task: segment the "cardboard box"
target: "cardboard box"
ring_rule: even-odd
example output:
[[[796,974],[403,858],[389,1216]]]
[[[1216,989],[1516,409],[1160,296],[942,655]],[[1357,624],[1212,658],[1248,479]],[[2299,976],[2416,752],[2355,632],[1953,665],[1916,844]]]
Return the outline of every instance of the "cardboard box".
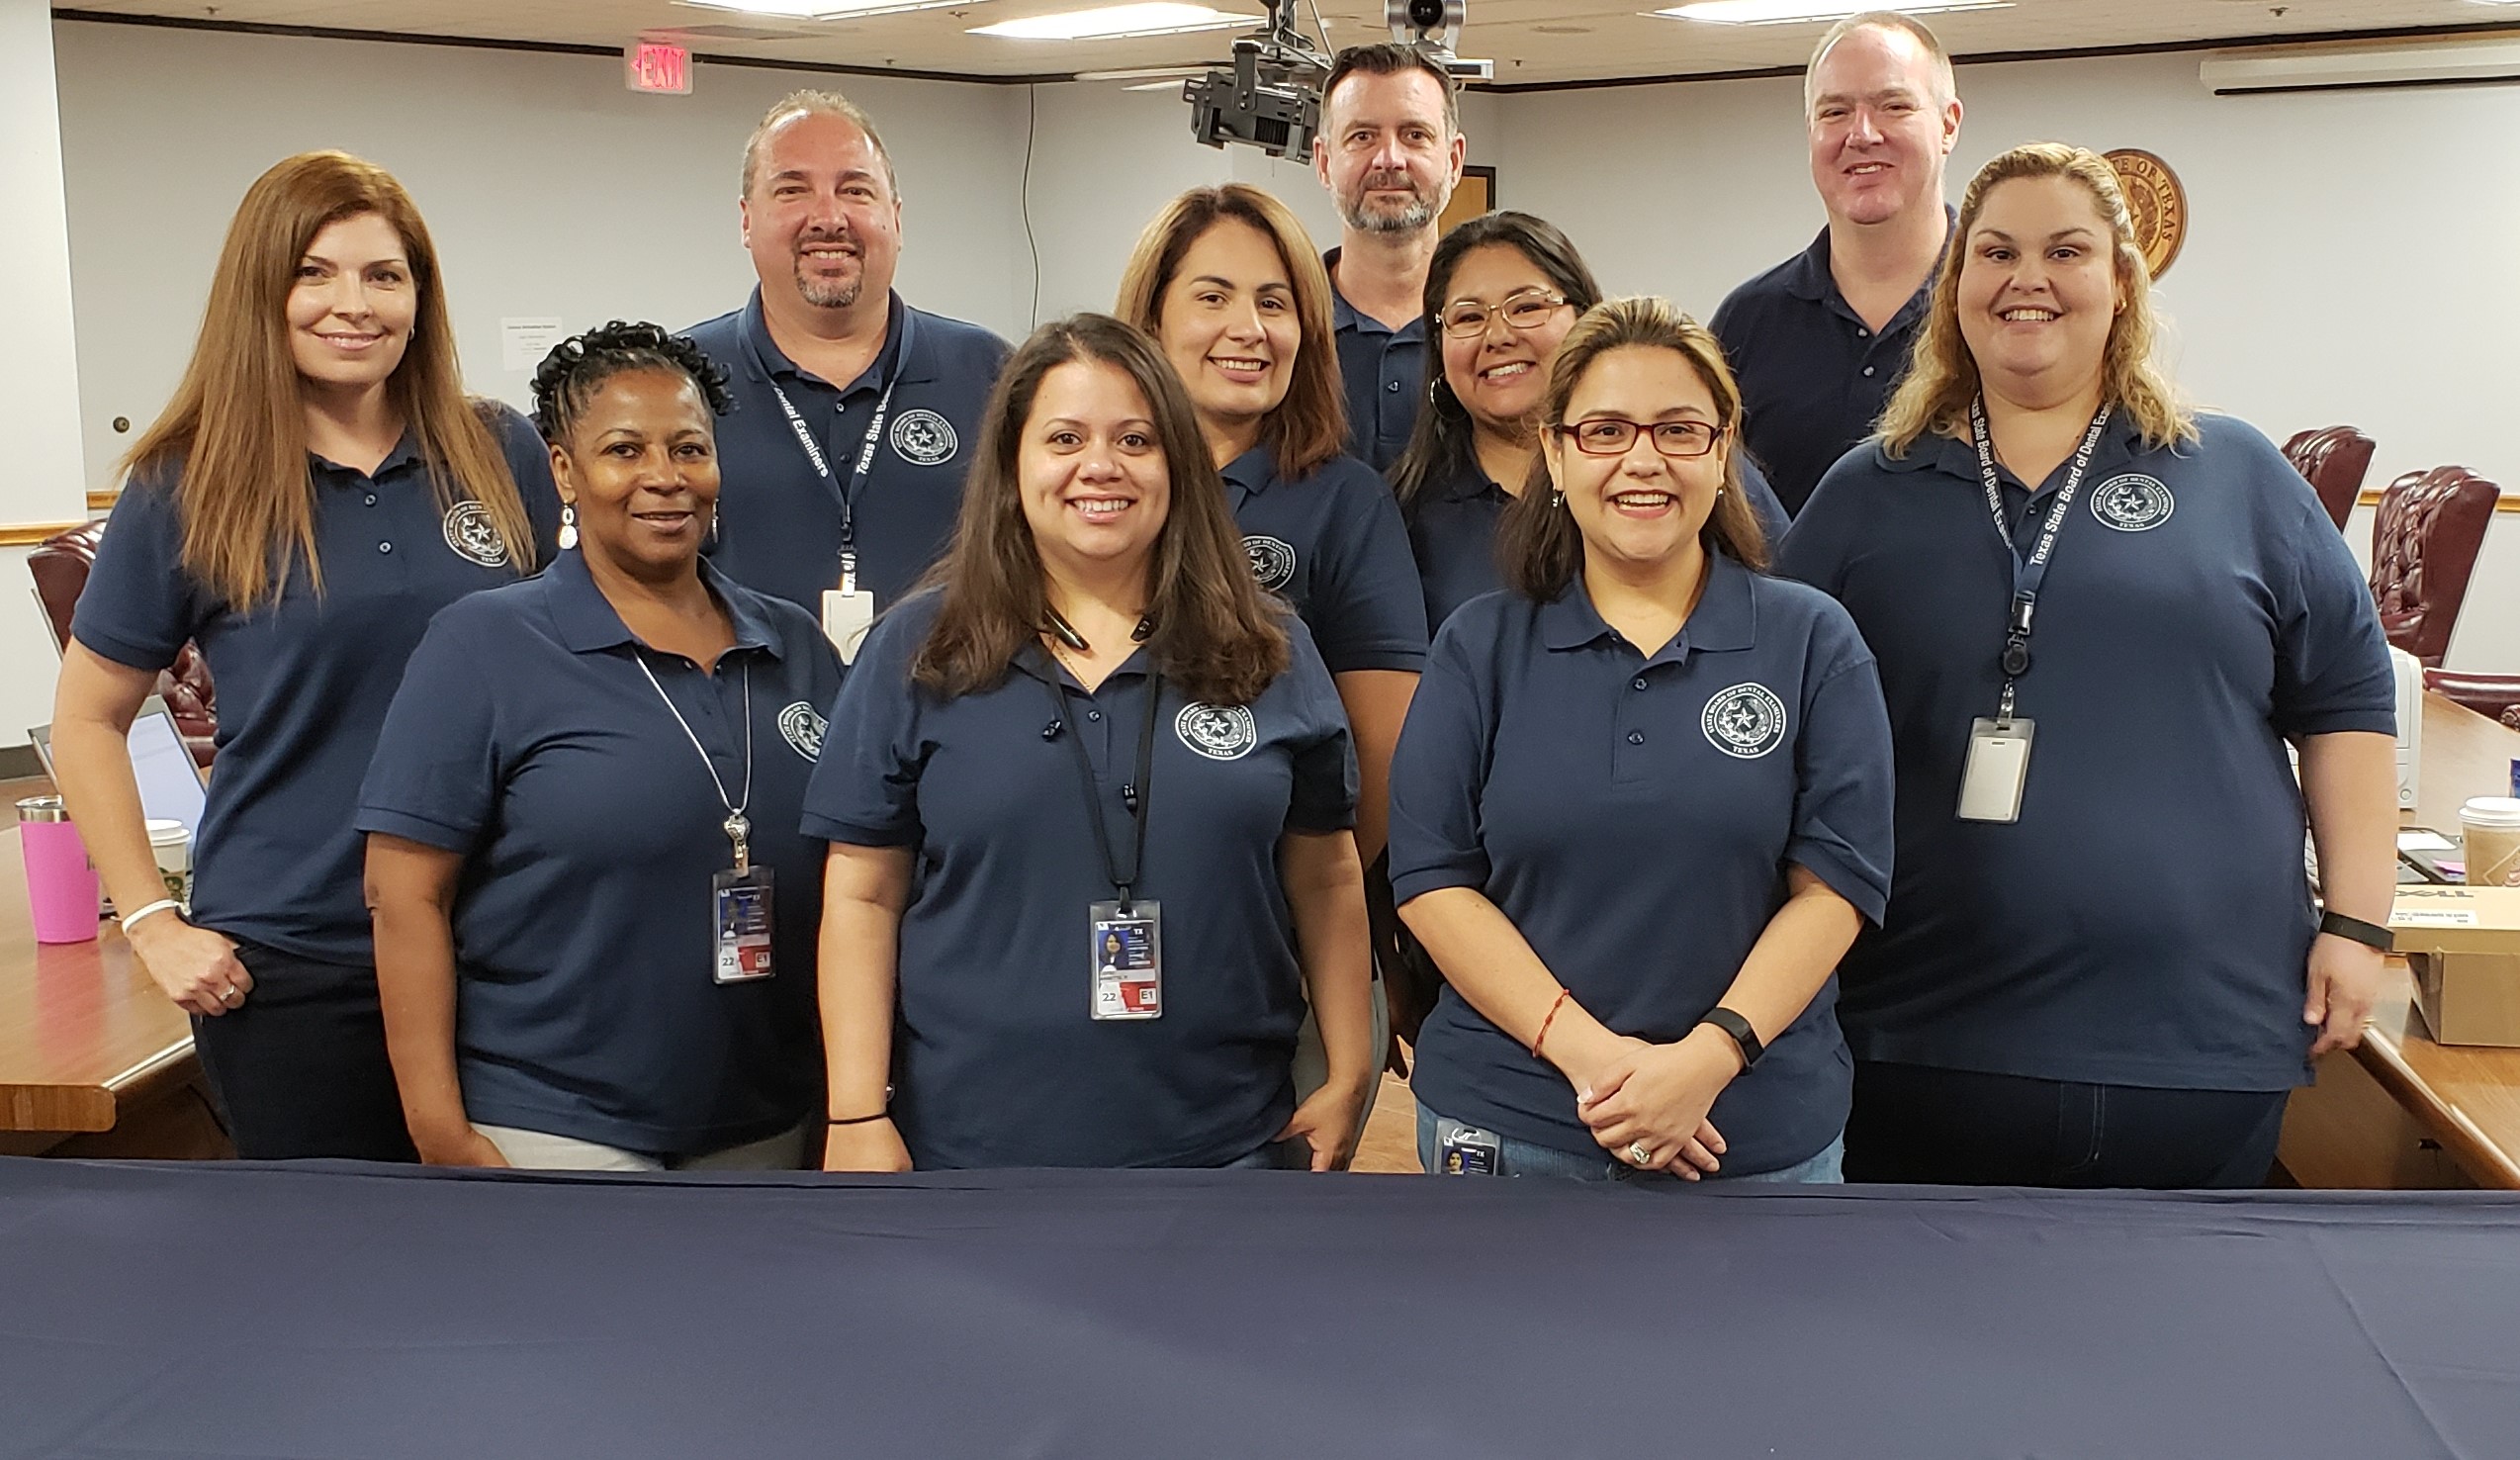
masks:
[[[2417,987],[2417,1005],[2437,1044],[2520,1047],[2520,887],[2403,886],[2398,887],[2389,923],[2399,952],[2407,957]]]

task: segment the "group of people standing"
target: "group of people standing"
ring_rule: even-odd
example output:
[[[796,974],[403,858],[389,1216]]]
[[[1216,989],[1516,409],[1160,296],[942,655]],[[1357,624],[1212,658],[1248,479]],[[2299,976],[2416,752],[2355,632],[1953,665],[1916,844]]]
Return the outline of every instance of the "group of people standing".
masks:
[[[761,283],[744,308],[682,333],[618,322],[565,341],[535,375],[535,420],[461,396],[435,250],[394,179],[337,152],[291,157],[254,184],[230,228],[191,370],[137,447],[65,651],[53,738],[63,790],[147,971],[185,1009],[240,1153],[563,1167],[1345,1166],[1397,1033],[1413,1043],[1420,1154],[1430,1172],[1610,1179],[2257,1185],[2307,1055],[2354,1043],[2378,983],[2393,870],[2393,692],[2375,609],[2308,488],[2249,426],[2190,411],[2153,360],[2149,284],[2114,175],[2089,151],[2038,143],[2002,153],[1946,208],[1941,173],[1962,118],[1947,57],[1915,19],[1882,12],[1832,29],[1805,82],[1821,237],[1698,323],[1660,299],[1607,300],[1572,240],[1542,219],[1503,212],[1436,230],[1465,155],[1450,78],[1406,46],[1342,51],[1326,84],[1315,165],[1343,220],[1340,247],[1318,254],[1284,203],[1242,184],[1183,194],[1139,237],[1112,312],[1047,323],[1017,347],[900,299],[901,186],[871,118],[827,92],[782,101],[744,148],[740,220]],[[190,910],[160,900],[122,736],[156,674],[190,640],[220,684],[220,746]]]

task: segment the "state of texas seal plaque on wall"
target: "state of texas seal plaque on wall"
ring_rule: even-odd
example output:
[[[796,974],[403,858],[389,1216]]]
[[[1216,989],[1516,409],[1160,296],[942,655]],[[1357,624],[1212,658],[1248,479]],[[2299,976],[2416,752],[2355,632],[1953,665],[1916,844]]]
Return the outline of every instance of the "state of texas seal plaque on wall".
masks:
[[[2183,186],[2174,171],[2157,155],[2138,149],[2116,149],[2104,154],[2117,176],[2128,207],[2136,240],[2153,279],[2158,280],[2175,261],[2186,238],[2189,225],[2188,206]]]

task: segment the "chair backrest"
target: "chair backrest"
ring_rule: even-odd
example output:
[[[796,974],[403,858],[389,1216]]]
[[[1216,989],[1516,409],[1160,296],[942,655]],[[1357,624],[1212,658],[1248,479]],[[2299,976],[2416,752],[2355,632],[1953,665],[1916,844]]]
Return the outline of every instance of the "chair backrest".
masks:
[[[100,519],[57,534],[29,551],[28,566],[57,643],[67,645],[77,600],[86,584],[107,522]],[[197,645],[186,643],[174,663],[158,677],[157,691],[172,711],[178,728],[196,761],[207,768],[214,761],[217,727],[215,684]]]
[[[2371,586],[2387,639],[2426,666],[2439,666],[2447,650],[2480,546],[2499,496],[2497,485],[2457,465],[2399,477],[2385,490],[2374,526]]]
[[[2372,438],[2348,424],[2296,433],[2284,447],[2285,455],[2314,489],[2335,524],[2343,530],[2355,505],[2376,446]]]

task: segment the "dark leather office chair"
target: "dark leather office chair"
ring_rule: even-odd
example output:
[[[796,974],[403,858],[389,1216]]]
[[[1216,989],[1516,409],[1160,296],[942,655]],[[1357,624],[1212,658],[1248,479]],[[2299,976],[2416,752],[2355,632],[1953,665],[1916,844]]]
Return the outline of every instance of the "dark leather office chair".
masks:
[[[2423,674],[2426,687],[2489,718],[2520,729],[2520,675],[2477,673],[2427,668]]]
[[[2335,524],[2343,530],[2356,503],[2376,446],[2372,438],[2348,424],[2297,432],[2284,447],[2284,453],[2296,470],[2311,484]]]
[[[2497,485],[2457,465],[2399,477],[2385,490],[2374,526],[2371,586],[2388,641],[2412,655],[2427,668],[2439,668],[2448,647],[2480,546],[2500,494]]]
[[[86,584],[106,523],[99,519],[51,537],[29,552],[28,566],[58,644],[68,643],[75,604]],[[206,768],[214,762],[217,727],[215,688],[210,671],[197,646],[187,642],[171,667],[159,675],[156,690],[172,711],[178,729],[197,763]]]

